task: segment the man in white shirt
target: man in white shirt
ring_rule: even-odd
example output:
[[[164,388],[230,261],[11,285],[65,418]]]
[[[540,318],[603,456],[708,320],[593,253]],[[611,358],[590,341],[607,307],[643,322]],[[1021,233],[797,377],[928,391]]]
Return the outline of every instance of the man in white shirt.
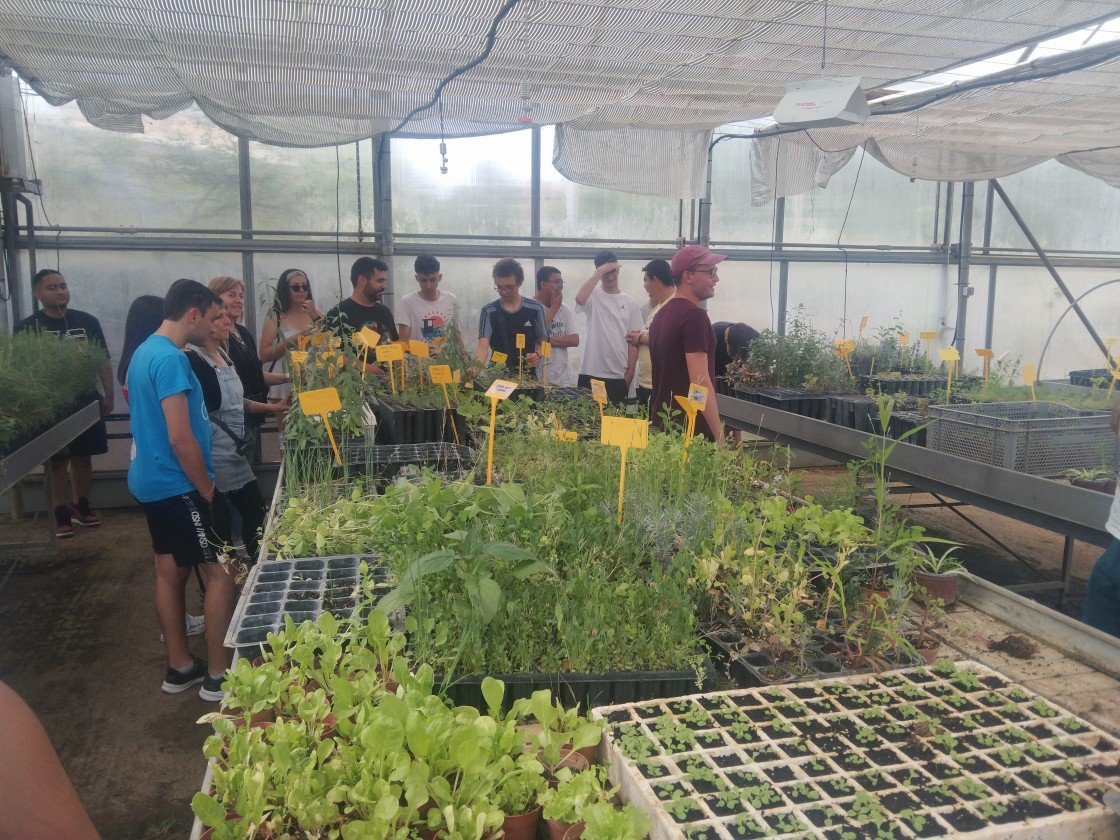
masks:
[[[415,278],[420,290],[405,295],[397,306],[397,313],[399,337],[401,341],[417,340],[426,342],[434,352],[438,352],[446,338],[447,328],[455,318],[458,302],[454,294],[438,289],[442,278],[439,260],[430,255],[419,255],[414,262]]]
[[[579,388],[590,388],[591,378],[605,382],[608,398],[611,402],[620,403],[625,401],[635,374],[638,352],[637,346],[627,343],[627,332],[644,328],[640,307],[634,298],[620,290],[618,284],[620,266],[614,253],[610,251],[600,251],[595,258],[596,270],[576,293],[576,313],[584,312],[587,317],[587,344],[578,381]]]
[[[572,385],[568,363],[568,348],[578,346],[580,339],[574,324],[574,314],[563,302],[563,291],[564,283],[560,269],[550,266],[544,266],[536,272],[536,299],[545,308],[548,339],[551,345],[551,355],[547,361],[547,378],[545,372],[546,361],[542,360],[537,369],[537,377],[552,385],[567,386]]]

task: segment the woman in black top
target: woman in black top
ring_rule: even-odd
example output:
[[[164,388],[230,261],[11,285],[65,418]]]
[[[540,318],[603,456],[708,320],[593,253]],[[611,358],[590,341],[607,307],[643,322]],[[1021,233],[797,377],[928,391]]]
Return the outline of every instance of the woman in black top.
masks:
[[[264,372],[257,353],[255,340],[247,328],[240,323],[244,308],[245,288],[241,280],[228,276],[217,276],[210,281],[209,286],[224,302],[226,311],[234,321],[234,329],[230,331],[227,352],[243,384],[245,398],[260,403],[267,403],[269,386],[290,382],[290,377],[286,374]],[[263,422],[264,414],[254,414],[249,417],[250,426],[258,426]]]

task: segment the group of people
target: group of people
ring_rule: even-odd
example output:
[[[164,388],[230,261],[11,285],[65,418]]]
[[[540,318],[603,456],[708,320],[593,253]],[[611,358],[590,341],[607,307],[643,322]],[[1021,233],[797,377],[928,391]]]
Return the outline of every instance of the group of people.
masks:
[[[417,290],[399,300],[396,315],[383,303],[389,267],[379,259],[361,256],[351,267],[352,294],[325,313],[316,308],[307,272],[290,268],[279,276],[274,301],[258,342],[242,323],[246,290],[242,280],[221,275],[206,285],[186,278],[173,283],[164,297],[141,295],[129,309],[117,375],[130,410],[133,445],[127,486],[144,509],[155,555],[155,604],[169,661],[161,689],[175,694],[199,684],[202,698],[220,700],[222,678],[229,660],[223,642],[234,605],[234,582],[224,547],[234,545],[251,560],[256,558],[266,507],[252,468],[257,425],[269,414],[281,419],[289,407],[288,352],[313,330],[330,329],[344,338],[368,326],[385,341],[417,340],[441,347],[458,315],[458,297],[441,289],[440,262],[423,254],[414,263]],[[597,254],[594,271],[575,294],[575,312],[564,303],[564,280],[560,269],[546,265],[536,273],[536,296],[522,297],[523,269],[516,259],[500,259],[491,270],[498,298],[481,309],[474,359],[481,366],[505,353],[505,364],[558,385],[569,385],[568,351],[581,344],[574,313],[587,315],[586,344],[577,384],[589,388],[592,378],[603,381],[610,401],[624,402],[636,377],[638,398],[648,403],[655,427],[678,413],[672,396],[688,394],[690,382],[705,385],[711,393],[696,427],[699,433],[718,440],[720,424],[714,389],[718,357],[727,337],[717,335],[700,303],[714,295],[722,257],[697,244],[682,248],[671,261],[653,260],[643,270],[649,305],[643,306],[619,288],[619,262],[610,251]],[[90,505],[91,456],[108,451],[104,416],[114,409],[112,370],[107,360],[96,382],[103,418],[51,460],[57,536],[70,537],[75,525],[93,527],[101,523]],[[34,276],[32,287],[41,309],[15,328],[47,331],[97,344],[109,356],[104,334],[95,316],[69,308],[69,289],[60,271],[45,269]],[[187,615],[186,582],[196,574],[203,590],[203,617]],[[207,661],[195,657],[188,648],[187,635],[206,633]]]
[[[757,333],[745,324],[711,323],[701,304],[715,295],[719,265],[725,258],[696,243],[678,250],[671,262],[655,258],[642,269],[648,304],[642,305],[619,287],[620,264],[614,252],[600,251],[594,259],[595,269],[575,294],[575,313],[586,314],[586,343],[576,384],[588,389],[594,379],[603,382],[608,400],[617,403],[626,401],[635,382],[638,401],[647,407],[654,427],[660,428],[666,420],[679,421],[681,413],[674,397],[688,395],[690,383],[704,386],[709,394],[696,423],[696,432],[717,441],[722,435],[715,389],[716,379]],[[572,312],[563,302],[564,281],[560,270],[548,265],[536,272],[536,297],[526,298],[520,294],[525,272],[515,259],[500,259],[491,271],[499,298],[482,308],[475,360],[484,365],[498,352],[512,371],[526,365],[552,384],[567,384],[568,349],[580,345]],[[543,359],[544,342],[551,352]]]

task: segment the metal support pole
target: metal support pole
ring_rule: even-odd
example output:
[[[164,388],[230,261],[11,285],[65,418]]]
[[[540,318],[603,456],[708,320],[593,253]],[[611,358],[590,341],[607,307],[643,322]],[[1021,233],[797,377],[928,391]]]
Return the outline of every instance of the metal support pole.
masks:
[[[963,364],[967,321],[967,307],[968,299],[973,290],[969,284],[972,246],[972,234],[974,203],[974,182],[965,182],[962,186],[960,230],[960,238],[958,249],[957,309],[954,345],[960,355]]]
[[[991,349],[993,344],[995,304],[998,266],[993,262],[989,267],[989,275],[984,347]],[[987,190],[983,239],[983,251],[985,256],[990,256],[994,209],[994,186],[989,180]]]
[[[1100,350],[1102,355],[1109,356],[1109,350],[1075,299],[1039,242],[1038,242],[1002,187],[996,179],[992,179],[991,183],[994,189],[1038,256],[1073,309]]]
[[[542,160],[541,131],[540,126],[534,125],[531,131],[531,195],[530,242],[532,248],[539,248],[541,244],[541,170]],[[539,270],[544,264],[543,257],[538,254],[534,259],[535,270]]]
[[[390,257],[394,254],[395,246],[393,235],[391,156],[391,138],[384,134],[378,138],[377,152],[374,158],[374,178],[376,209],[375,222],[379,236],[381,256]],[[394,272],[389,270],[386,295],[392,301],[395,290]]]
[[[945,207],[943,221],[942,242],[941,240],[942,253],[947,254],[951,238],[951,228],[954,209],[954,202],[955,182],[947,182],[945,193]]]
[[[710,217],[712,198],[713,164],[714,154],[714,144],[709,143],[706,167],[706,177],[704,197],[699,202],[697,241],[707,247],[710,243]]]
[[[18,220],[16,210],[15,193],[0,189],[0,214],[3,218],[3,251],[6,265],[7,285],[10,298],[13,326],[19,322],[24,316],[22,305],[23,294],[20,268],[17,252]]]
[[[238,137],[238,166],[240,209],[240,224],[243,232],[241,236],[242,240],[249,240],[253,239],[252,228],[252,196],[249,140]],[[254,252],[248,249],[242,251],[242,278],[245,289],[245,297],[243,318],[246,326],[252,335],[258,335],[257,312],[257,293],[255,277]]]
[[[779,280],[777,310],[777,333],[784,336],[786,332],[786,314],[788,306],[788,293],[789,261],[785,259],[779,259]],[[784,196],[776,197],[775,208],[775,219],[774,248],[775,256],[781,252],[784,240],[784,223],[786,200]]]

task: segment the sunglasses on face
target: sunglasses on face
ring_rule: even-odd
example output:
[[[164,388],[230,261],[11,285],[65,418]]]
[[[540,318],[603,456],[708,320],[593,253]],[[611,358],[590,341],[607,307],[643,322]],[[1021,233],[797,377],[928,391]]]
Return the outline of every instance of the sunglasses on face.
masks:
[[[292,291],[309,291],[309,284],[289,284],[289,289]]]

